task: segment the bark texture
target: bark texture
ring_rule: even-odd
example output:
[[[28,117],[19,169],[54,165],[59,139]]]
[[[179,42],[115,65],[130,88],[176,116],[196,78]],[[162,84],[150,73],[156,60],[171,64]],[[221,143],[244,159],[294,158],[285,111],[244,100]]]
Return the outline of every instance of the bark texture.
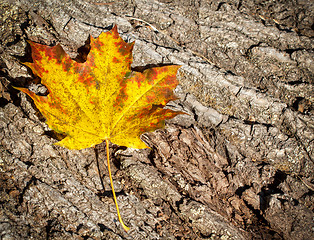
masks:
[[[313,32],[314,1],[289,1],[229,0],[225,1],[197,0],[139,0],[121,1],[91,0],[33,0],[5,1],[0,1],[0,132],[0,239],[310,239],[314,237],[313,212],[313,160],[314,144],[313,77],[314,73]],[[169,107],[189,113],[168,121],[166,128],[141,136],[152,149],[138,150],[111,146],[114,181],[123,218],[131,229],[127,234],[118,223],[105,162],[105,144],[99,144],[96,149],[73,151],[52,145],[59,137],[47,127],[42,117],[29,98],[15,90],[11,86],[25,86],[39,93],[45,92],[45,86],[20,62],[31,61],[27,39],[48,45],[60,44],[72,58],[81,59],[84,52],[84,45],[89,35],[96,37],[103,31],[110,30],[113,24],[117,24],[121,36],[128,41],[135,41],[133,69],[160,64],[181,64],[178,76],[180,84],[176,90],[179,100],[170,103]]]

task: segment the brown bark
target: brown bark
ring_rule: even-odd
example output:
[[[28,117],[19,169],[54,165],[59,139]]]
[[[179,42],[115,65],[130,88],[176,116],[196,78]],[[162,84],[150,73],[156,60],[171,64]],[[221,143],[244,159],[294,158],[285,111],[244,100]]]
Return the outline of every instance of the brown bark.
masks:
[[[0,238],[7,239],[296,239],[309,239],[313,237],[313,106],[313,1],[222,1],[191,1],[139,0],[129,1],[81,0],[1,1],[0,64],[0,130]],[[39,81],[21,62],[31,60],[27,39],[48,45],[61,44],[72,58],[79,58],[89,34],[95,37],[117,24],[121,36],[128,41],[135,41],[133,69],[160,64],[182,64],[178,77],[180,84],[175,92],[180,99],[168,106],[188,113],[168,122],[166,128],[141,136],[152,149],[138,150],[111,145],[114,181],[123,218],[131,229],[127,234],[118,223],[105,162],[105,145],[101,144],[95,149],[72,151],[52,145],[59,137],[47,127],[42,117],[29,98],[15,90],[11,86],[25,86],[36,92],[46,91]],[[104,185],[104,190],[99,176],[97,160]]]

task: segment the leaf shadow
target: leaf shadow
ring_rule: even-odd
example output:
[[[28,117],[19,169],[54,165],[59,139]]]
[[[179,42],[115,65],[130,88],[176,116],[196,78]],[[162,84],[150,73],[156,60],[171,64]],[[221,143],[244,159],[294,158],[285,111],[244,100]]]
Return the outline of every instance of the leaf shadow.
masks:
[[[73,60],[79,63],[83,63],[86,62],[87,58],[88,55],[91,49],[90,41],[90,35],[85,42],[84,45],[78,48],[77,51],[78,54]]]
[[[104,145],[103,144],[102,142],[101,144],[99,144],[94,147],[95,157],[98,173],[99,178],[102,186],[102,190],[99,191],[95,194],[99,197],[113,197],[112,191],[110,190],[105,190],[105,184],[104,184],[102,170],[104,170],[104,166],[103,164],[101,168],[100,159],[99,155],[103,151],[99,148]],[[115,158],[114,158],[111,156],[112,161],[114,165],[118,168],[120,168],[120,162]],[[116,196],[121,196],[126,195],[123,189],[121,191],[117,192],[116,191]],[[117,151],[117,148],[120,149],[122,148],[114,144],[114,151]],[[123,150],[126,147],[122,147]],[[118,147],[115,147],[116,146]]]

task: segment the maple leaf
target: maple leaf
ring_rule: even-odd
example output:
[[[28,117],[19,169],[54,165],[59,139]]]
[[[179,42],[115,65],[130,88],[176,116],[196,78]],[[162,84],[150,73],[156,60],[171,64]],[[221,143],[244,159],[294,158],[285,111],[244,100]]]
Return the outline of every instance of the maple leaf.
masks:
[[[66,135],[65,139],[55,144],[71,149],[81,149],[91,147],[106,140],[108,168],[111,184],[120,222],[128,230],[121,220],[112,183],[109,159],[108,141],[115,144],[139,149],[147,148],[146,144],[139,138],[142,133],[164,127],[166,120],[183,113],[162,108],[170,101],[177,99],[172,91],[178,84],[176,77],[177,70],[180,66],[167,66],[151,68],[141,72],[131,71],[133,43],[127,43],[119,36],[116,25],[111,31],[100,34],[98,38],[90,37],[90,51],[85,62],[81,63],[72,60],[59,45],[51,47],[29,41],[31,46],[33,63],[23,63],[30,68],[34,74],[40,77],[42,82],[47,88],[50,93],[46,96],[39,96],[25,88],[17,88],[31,97],[39,110],[44,116],[49,127],[55,131]]]
[[[85,63],[79,63],[71,59],[64,51],[60,45],[50,47],[29,41],[32,51],[33,63],[25,63],[35,74],[41,78],[41,82],[48,88],[49,92],[48,96],[39,96],[25,88],[19,88],[33,99],[37,107],[47,120],[48,126],[57,132],[67,135],[58,145],[71,149],[81,149],[91,147],[108,139],[114,144],[140,149],[148,147],[138,138],[142,133],[155,130],[164,126],[164,120],[169,119],[181,113],[162,108],[168,101],[176,99],[172,90],[177,86],[176,73],[179,66],[167,66],[148,69],[142,73],[131,71],[132,51],[134,43],[125,43],[119,35],[115,26],[111,31],[101,34],[96,40],[91,36],[90,43],[91,48]]]

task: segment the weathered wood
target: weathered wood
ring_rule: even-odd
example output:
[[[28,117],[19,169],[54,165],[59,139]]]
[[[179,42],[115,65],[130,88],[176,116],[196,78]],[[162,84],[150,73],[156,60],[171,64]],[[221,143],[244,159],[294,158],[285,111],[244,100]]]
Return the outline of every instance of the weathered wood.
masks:
[[[0,44],[0,130],[0,238],[7,239],[243,239],[310,239],[313,235],[313,143],[314,135],[313,104],[313,2],[282,1],[273,4],[259,1],[192,1],[138,0],[130,1],[80,0],[27,0],[0,2],[1,19]],[[31,60],[27,39],[49,45],[60,43],[71,57],[79,59],[82,48],[90,34],[96,38],[100,32],[109,30],[116,23],[121,35],[126,41],[135,41],[133,69],[160,64],[182,64],[178,77],[181,85],[175,90],[179,99],[168,106],[188,113],[168,122],[166,128],[141,136],[152,149],[138,150],[111,146],[115,186],[122,215],[130,230],[127,234],[118,223],[105,162],[104,143],[95,150],[70,151],[53,145],[58,136],[49,130],[30,99],[15,90],[11,86],[27,86],[35,92],[42,92],[46,90],[21,62]],[[97,160],[105,188],[100,181]]]

